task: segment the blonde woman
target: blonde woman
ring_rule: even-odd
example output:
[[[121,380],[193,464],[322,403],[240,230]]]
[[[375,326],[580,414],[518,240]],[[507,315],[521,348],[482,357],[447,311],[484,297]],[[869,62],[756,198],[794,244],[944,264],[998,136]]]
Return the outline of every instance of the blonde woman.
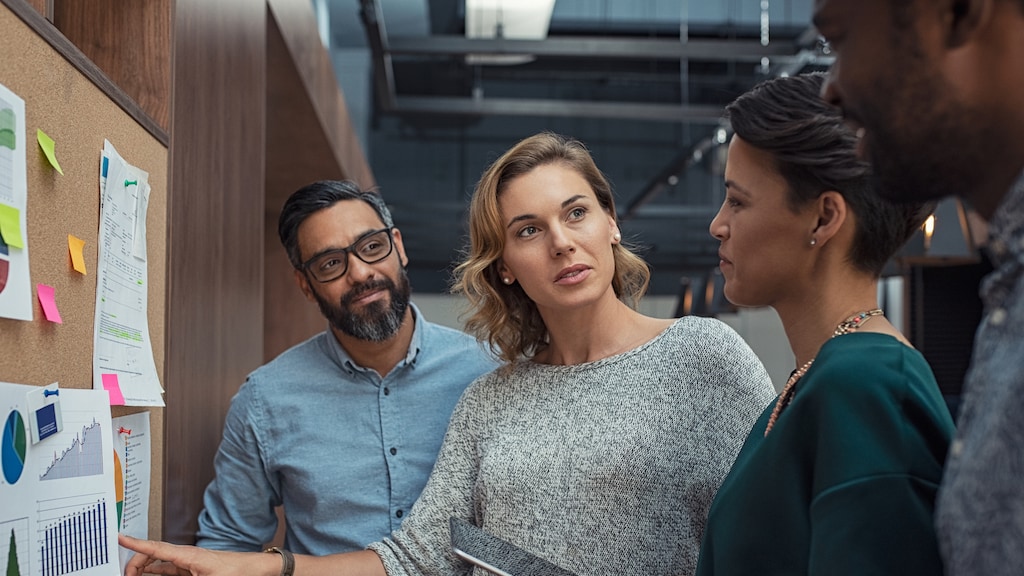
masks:
[[[659,319],[643,316],[632,307],[645,291],[649,275],[646,264],[622,245],[611,188],[580,141],[544,132],[519,142],[483,173],[470,207],[471,247],[457,270],[455,288],[472,303],[469,329],[497,349],[507,365],[474,381],[457,405],[431,479],[400,529],[366,551],[320,558],[296,557],[295,574],[449,575],[469,573],[471,568],[453,555],[449,541],[449,517],[459,517],[579,575],[637,574],[668,575],[693,574],[708,508],[754,419],[776,396],[763,366],[739,336],[720,321],[705,318]],[[237,573],[278,575],[280,567],[260,559],[261,572],[252,557],[230,556],[128,540],[129,547],[204,575],[224,566],[245,567]],[[149,559],[134,559],[129,576]]]

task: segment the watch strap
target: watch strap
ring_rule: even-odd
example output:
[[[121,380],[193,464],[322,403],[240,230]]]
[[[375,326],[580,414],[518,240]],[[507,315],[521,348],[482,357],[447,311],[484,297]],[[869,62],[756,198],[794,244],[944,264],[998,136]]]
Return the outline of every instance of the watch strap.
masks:
[[[282,568],[280,576],[293,576],[295,565],[294,555],[290,551],[274,546],[266,549],[264,552],[269,553],[276,553],[281,555],[282,559]]]

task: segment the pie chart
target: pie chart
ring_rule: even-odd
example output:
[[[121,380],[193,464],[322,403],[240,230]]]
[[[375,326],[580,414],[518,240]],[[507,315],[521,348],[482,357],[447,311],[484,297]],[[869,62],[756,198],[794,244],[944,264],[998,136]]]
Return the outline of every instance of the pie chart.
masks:
[[[27,445],[24,421],[19,411],[13,410],[8,416],[4,425],[2,437],[0,441],[0,466],[5,481],[9,484],[14,484],[19,480],[24,469]]]

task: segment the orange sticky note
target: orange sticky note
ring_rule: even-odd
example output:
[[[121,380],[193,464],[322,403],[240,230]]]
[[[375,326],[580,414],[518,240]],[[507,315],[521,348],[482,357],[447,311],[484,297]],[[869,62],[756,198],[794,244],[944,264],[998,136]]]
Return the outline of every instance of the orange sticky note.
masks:
[[[37,140],[47,159],[53,168],[56,169],[62,176],[64,173],[57,160],[55,152],[55,142],[44,132],[40,129],[37,129]]]
[[[55,301],[55,292],[53,287],[43,284],[37,284],[37,295],[44,312],[45,317],[50,321],[55,323],[62,324],[62,319]]]
[[[104,389],[107,390],[110,397],[110,405],[116,405],[121,406],[125,405],[125,401],[119,385],[118,374],[104,373],[101,376]]]
[[[83,252],[85,241],[78,238],[70,234],[68,236],[68,246],[74,269],[83,275],[87,274],[86,265],[84,261]]]

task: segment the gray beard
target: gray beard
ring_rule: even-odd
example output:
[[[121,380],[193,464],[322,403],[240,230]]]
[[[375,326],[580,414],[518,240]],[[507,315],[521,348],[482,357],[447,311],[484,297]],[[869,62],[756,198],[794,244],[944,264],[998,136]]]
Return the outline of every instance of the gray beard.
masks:
[[[398,285],[386,278],[369,282],[358,287],[343,296],[339,305],[331,304],[314,292],[321,311],[332,327],[354,338],[365,341],[380,342],[387,340],[394,336],[401,326],[409,306],[410,288],[406,271],[401,269]],[[384,287],[389,295],[388,302],[378,301],[365,306],[362,312],[355,312],[348,308],[351,301],[363,293]]]

